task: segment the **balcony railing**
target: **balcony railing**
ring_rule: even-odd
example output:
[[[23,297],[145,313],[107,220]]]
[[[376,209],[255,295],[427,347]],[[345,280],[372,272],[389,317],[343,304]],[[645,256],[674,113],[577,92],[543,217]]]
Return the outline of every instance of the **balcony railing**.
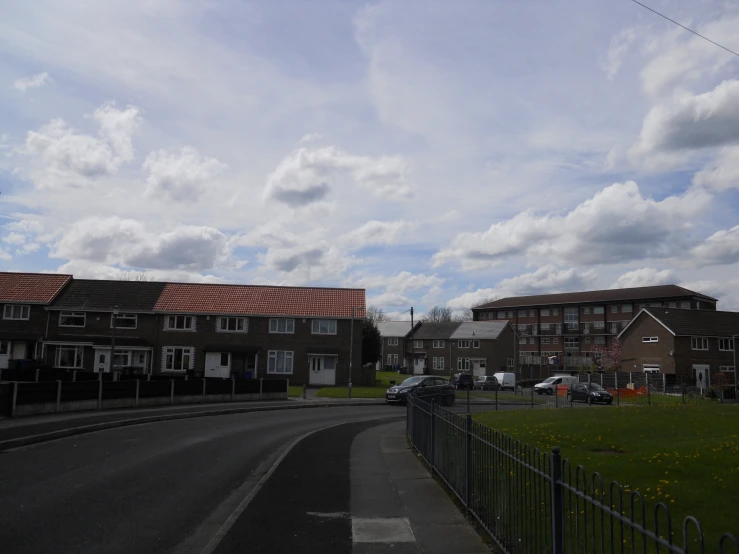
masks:
[[[549,324],[539,324],[539,333],[546,336],[557,335],[562,335],[562,324],[556,323],[551,323]],[[545,328],[544,325],[548,325]]]

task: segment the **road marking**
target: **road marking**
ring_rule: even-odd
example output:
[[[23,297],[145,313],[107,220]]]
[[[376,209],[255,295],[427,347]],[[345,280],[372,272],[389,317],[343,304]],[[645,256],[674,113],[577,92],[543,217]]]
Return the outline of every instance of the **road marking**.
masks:
[[[334,512],[330,513],[312,512],[308,511],[310,512],[306,512],[307,515],[320,518],[331,519],[347,519],[350,517],[350,513],[346,512]]]
[[[354,543],[393,543],[416,542],[415,537],[409,522],[408,518],[352,518],[352,538]]]

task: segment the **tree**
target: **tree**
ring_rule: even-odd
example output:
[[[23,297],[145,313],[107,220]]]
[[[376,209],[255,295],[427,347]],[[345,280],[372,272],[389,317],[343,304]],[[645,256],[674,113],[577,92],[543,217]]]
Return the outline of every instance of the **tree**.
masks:
[[[130,271],[132,272],[124,272],[119,275],[118,280],[123,281],[129,281],[148,282],[155,281],[151,275],[141,272]]]
[[[363,321],[362,334],[362,365],[369,363],[373,364],[380,360],[382,353],[382,339],[378,327],[372,319],[368,318]]]
[[[451,308],[445,307],[434,306],[424,315],[421,321],[428,323],[452,322],[452,312]]]
[[[389,317],[384,313],[383,309],[375,306],[368,306],[366,312],[365,319],[373,321],[375,323],[384,322],[389,320]]]
[[[454,317],[454,321],[461,322],[473,321],[474,317],[471,308],[468,308],[463,310],[458,314]]]
[[[601,356],[599,362],[596,360],[596,365],[602,370],[610,372],[615,372],[621,370],[622,358],[622,346],[619,340],[614,338],[610,344],[604,345],[595,345],[591,348],[593,353],[599,353]]]

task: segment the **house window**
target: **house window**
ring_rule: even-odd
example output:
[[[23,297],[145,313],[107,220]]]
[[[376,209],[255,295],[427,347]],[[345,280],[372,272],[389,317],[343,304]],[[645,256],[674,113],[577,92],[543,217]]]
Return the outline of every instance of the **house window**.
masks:
[[[508,319],[512,319],[513,317],[513,311],[508,311],[507,314]]]
[[[330,319],[313,319],[312,322],[312,334],[329,334],[333,335],[337,334],[337,321]]]
[[[432,360],[432,366],[433,370],[440,370],[438,371],[444,370],[444,358],[442,357],[434,357]]]
[[[587,307],[583,308],[583,314],[585,314],[587,315],[591,313],[591,309],[590,307]],[[567,313],[567,310],[564,312]]]
[[[527,310],[518,310],[518,316],[521,317],[527,317]]]
[[[613,305],[609,307],[611,308],[610,309],[611,313],[618,313],[618,307],[617,305]]]
[[[222,352],[220,355],[220,366],[223,367],[229,367],[230,365],[230,353],[226,352]]]
[[[275,351],[273,350],[268,352],[268,374],[293,374],[293,351]]]
[[[665,303],[665,307],[672,308],[677,308],[677,303],[675,302],[667,302],[669,303]]]
[[[552,339],[552,343],[555,344],[559,344],[559,337],[553,337]]]
[[[612,322],[608,325],[610,326],[610,331],[613,335],[614,334],[618,333],[619,322]]]
[[[514,359],[512,358],[507,358],[506,363],[507,367],[512,368],[514,367]]]
[[[557,308],[553,308],[552,311],[552,315],[554,316],[558,316],[559,312],[559,309]]]
[[[506,312],[504,311],[498,311],[497,314],[498,319],[504,319],[506,316]]]
[[[546,323],[542,323],[541,325],[540,323],[540,329],[543,331],[549,331],[550,329],[550,324]]]
[[[596,344],[603,345],[605,344],[605,337],[601,336],[596,336],[594,339],[594,343]]]
[[[472,343],[472,348],[480,348],[480,341],[478,340],[473,340]]]
[[[657,343],[658,341],[658,337],[656,336],[643,336],[642,338],[642,342],[645,343]]]
[[[550,344],[550,338],[548,337],[542,337],[540,340],[542,345],[546,344]]]
[[[579,338],[577,337],[565,337],[564,342],[564,348],[567,349],[579,349],[580,344],[579,342]]]
[[[702,350],[706,351],[709,350],[708,339],[704,337],[691,337],[691,350]]]
[[[387,363],[389,365],[393,365],[393,366],[398,364],[398,354],[388,354]]]
[[[529,317],[535,317],[536,313],[535,315],[535,310],[529,310]]]
[[[470,348],[471,344],[469,340],[458,340],[458,344],[457,347],[460,348]]]
[[[6,304],[4,307],[3,318],[9,320],[28,320],[30,317],[30,305],[18,305]]]
[[[166,323],[166,330],[187,330],[191,331],[195,329],[195,319],[193,316],[177,315],[167,316]]]
[[[388,346],[398,346],[398,338],[396,337],[392,337],[387,339]]]
[[[433,348],[444,348],[445,344],[445,341],[443,340],[434,340],[433,343]]]
[[[248,325],[246,317],[219,317],[219,325],[218,332],[239,332],[243,333],[248,331]]]
[[[577,308],[565,308],[564,313],[564,321],[567,323],[573,323],[578,324],[578,312]]]
[[[337,368],[337,364],[338,356],[336,355],[329,355],[323,357],[323,369],[331,370],[335,370]]]
[[[479,315],[479,320],[483,321],[486,320],[487,320],[487,313],[485,312],[481,312]]]
[[[724,372],[732,372],[732,374],[734,370],[734,366],[720,366],[719,369],[719,371]]]
[[[518,324],[517,327],[519,331],[526,331],[528,327],[528,325],[526,324]]]
[[[605,325],[606,324],[602,321],[597,321],[593,322],[593,328],[596,329],[604,329]]]
[[[527,338],[525,337],[519,337],[519,344],[527,344]]]
[[[85,312],[67,312],[61,311],[59,319],[59,327],[84,327],[85,325],[86,316]]]
[[[733,351],[734,349],[734,339],[732,338],[727,338],[723,339],[719,339],[719,350],[722,351]]]
[[[423,340],[414,340],[414,348],[421,349],[423,348]]]
[[[660,365],[658,364],[643,364],[643,372],[646,373],[659,373],[660,371]]]
[[[624,313],[628,313],[632,312],[632,305],[630,304],[623,304],[625,305],[621,305],[621,311]]]
[[[593,314],[604,314],[604,307],[602,306],[597,306],[593,307]]]
[[[540,311],[540,315],[543,317],[549,316],[550,314],[550,310],[548,309],[541,309]]]
[[[55,367],[62,368],[67,368],[78,369],[83,367],[83,346],[57,346],[56,352]]]
[[[690,309],[690,301],[682,301],[680,304],[681,309]]]
[[[115,327],[117,329],[137,329],[137,314],[116,314],[118,315],[111,314],[111,328]]]
[[[470,366],[470,360],[466,358],[458,358],[458,360],[457,369],[462,371],[467,370],[469,370]]]
[[[194,354],[194,348],[190,347],[164,347],[165,356],[164,371],[185,371],[193,368]]]
[[[295,320],[291,318],[270,318],[269,323],[269,333],[275,333],[290,334],[294,333]]]
[[[587,338],[586,336],[584,340],[586,344],[590,344],[591,342],[591,337],[588,336]]]
[[[536,338],[532,338],[534,337],[530,338],[529,339],[529,344],[536,344]]]

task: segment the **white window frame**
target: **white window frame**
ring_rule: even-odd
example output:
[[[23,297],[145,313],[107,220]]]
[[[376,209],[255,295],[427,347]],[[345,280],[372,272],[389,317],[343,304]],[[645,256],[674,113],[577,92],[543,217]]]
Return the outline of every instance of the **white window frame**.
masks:
[[[735,342],[734,344],[734,338],[718,338],[719,351],[734,351]]]
[[[58,326],[63,327],[84,328],[86,323],[86,312],[64,311],[59,311],[59,321]],[[62,323],[63,316],[68,318],[72,317],[76,318],[78,317],[82,317],[83,321],[81,325],[77,325],[67,324]]]
[[[478,340],[472,340],[472,348],[480,348],[480,341]]]
[[[709,343],[708,338],[704,337],[691,337],[691,349],[698,351],[709,351]]]
[[[111,313],[110,326],[112,330],[115,320],[115,329],[137,329],[137,314],[120,313],[116,315]],[[133,326],[121,326],[120,324],[122,320],[125,321],[133,321]]]
[[[585,337],[584,341],[586,344],[590,344],[591,342],[591,338],[592,337],[589,336]]]
[[[217,331],[220,333],[248,333],[248,320],[246,317],[236,316],[218,316],[218,327]],[[236,323],[236,327],[238,327],[238,323],[241,322],[241,329],[229,329],[232,320]],[[227,326],[224,329],[224,320]]]
[[[444,357],[433,357],[432,360],[432,368],[433,370],[442,371],[444,370]]]
[[[642,338],[642,342],[645,343],[655,343],[659,342],[659,338],[656,336],[643,336]]]
[[[559,337],[553,337],[552,340],[552,344],[559,344]]]
[[[513,317],[513,311],[508,311],[507,313],[507,317],[508,319],[512,319]]]
[[[457,343],[457,348],[470,348],[471,346],[471,341],[469,340],[458,340]]]
[[[389,337],[388,336],[387,341],[388,346],[398,346],[398,337]]]
[[[186,331],[191,332],[195,331],[195,316],[182,314],[175,314],[171,315],[167,315],[165,321],[167,331]],[[179,318],[182,318],[183,327],[178,326]],[[188,321],[190,325],[187,325]]]
[[[527,317],[528,315],[528,311],[526,310],[518,310],[518,317]]]
[[[388,365],[397,365],[398,363],[398,354],[388,354],[388,359],[387,361]]]
[[[284,375],[289,375],[293,374],[294,362],[294,351],[280,350],[269,350],[267,357],[267,374]],[[279,367],[281,360],[282,362],[282,368]]]
[[[598,336],[594,337],[594,343],[597,344],[601,345],[605,345],[605,337],[603,336]]]
[[[549,331],[550,329],[550,324],[548,323],[541,323],[540,326],[540,330],[545,331]]]
[[[548,309],[541,309],[540,312],[540,316],[543,317],[548,317],[550,314],[550,310]]]
[[[529,344],[536,344],[536,338],[534,337],[530,337],[528,341]]]
[[[14,304],[5,304],[3,312],[3,320],[30,320],[30,305]],[[18,308],[20,312],[19,317],[15,317],[13,312]]]
[[[312,334],[321,335],[336,335],[337,333],[338,324],[336,319],[313,319],[311,325],[311,330]],[[326,330],[322,329],[324,322],[326,326]]]
[[[529,317],[534,318],[532,317],[536,317],[536,315],[535,310],[529,310]]]
[[[618,305],[611,305],[610,307],[610,311],[612,314],[617,313],[618,313]]]
[[[173,372],[184,372],[194,367],[194,347],[182,346],[163,346],[164,354],[164,361],[162,371]],[[175,362],[178,351],[181,351],[180,356],[180,368],[175,367]],[[172,364],[170,368],[170,355]],[[186,357],[187,355],[187,364],[185,364]]]
[[[604,314],[604,306],[594,306],[592,311],[594,315],[599,315]]]
[[[423,347],[423,341],[422,339],[416,340],[414,338],[414,348],[422,349]]]
[[[565,337],[564,342],[564,348],[567,350],[576,350],[580,348],[580,342],[579,337]],[[569,342],[569,347],[568,345]]]
[[[579,314],[577,308],[565,308],[564,317],[564,322],[572,324],[572,323],[577,324],[579,321]]]
[[[632,304],[625,304],[621,305],[621,312],[624,313],[631,313],[633,312],[633,308]]]
[[[559,309],[557,308],[553,308],[552,311],[552,315],[554,316],[558,316],[559,314]]]
[[[445,346],[445,341],[443,340],[433,340],[432,347],[435,348],[444,348]]]
[[[583,314],[588,315],[590,315],[591,311],[591,308],[589,307],[584,307],[583,310]]]
[[[690,301],[681,301],[680,306],[681,309],[690,309]]]
[[[734,369],[734,366],[719,366],[719,371],[722,372],[729,372],[733,373]]]
[[[605,327],[605,322],[603,321],[594,321],[593,324],[593,328],[596,329],[604,329]]]
[[[270,318],[269,323],[269,334],[294,334],[295,324],[295,318]],[[280,330],[281,325],[285,329]]]
[[[528,344],[527,337],[519,337],[519,344]]]
[[[79,369],[83,368],[84,356],[84,346],[76,345],[57,345],[55,355],[55,368],[75,369]],[[74,361],[73,365],[61,365],[61,354],[62,350],[74,350]]]
[[[507,358],[506,361],[506,365],[508,368],[512,368],[515,367],[514,360],[513,358]]]
[[[548,337],[541,337],[541,343],[542,345],[546,344],[550,344],[550,338]]]
[[[458,363],[457,364],[457,369],[461,371],[465,371],[470,369],[470,359],[468,358],[464,358],[460,357],[458,358],[457,359]]]
[[[648,364],[648,363],[642,365],[642,371],[645,373],[652,373],[652,374],[661,372],[661,368],[660,364]]]
[[[497,318],[500,319],[504,319],[506,316],[506,312],[504,311],[498,311],[497,314]]]

